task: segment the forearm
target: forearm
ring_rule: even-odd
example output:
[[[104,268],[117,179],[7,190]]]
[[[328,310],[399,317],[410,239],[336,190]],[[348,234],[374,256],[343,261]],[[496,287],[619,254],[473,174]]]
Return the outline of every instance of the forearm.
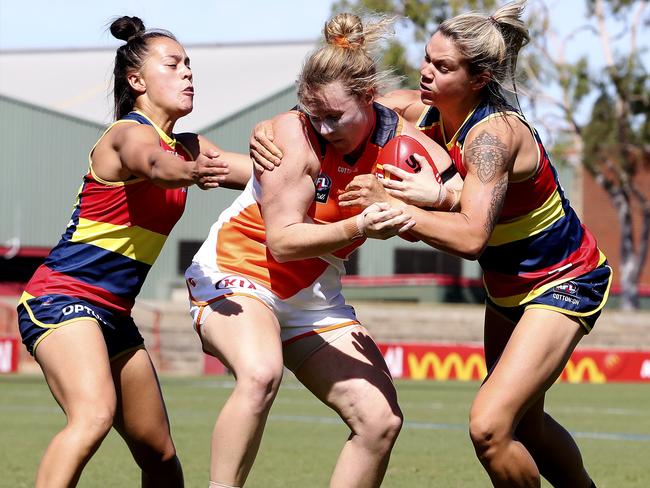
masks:
[[[364,235],[357,225],[357,217],[352,217],[338,222],[328,224],[300,223],[293,224],[275,232],[267,230],[267,243],[272,254],[277,261],[282,262],[317,257],[332,253],[349,245]]]
[[[229,172],[222,186],[228,188],[241,190],[245,187],[252,174],[253,164],[249,155],[245,154],[230,152],[223,152],[219,158],[229,163]]]
[[[461,212],[436,211],[426,210],[417,207],[409,206],[408,210],[416,221],[416,225],[409,231],[423,242],[439,250],[470,260],[475,260],[479,258],[487,242],[486,236],[483,230],[476,227],[467,215]]]

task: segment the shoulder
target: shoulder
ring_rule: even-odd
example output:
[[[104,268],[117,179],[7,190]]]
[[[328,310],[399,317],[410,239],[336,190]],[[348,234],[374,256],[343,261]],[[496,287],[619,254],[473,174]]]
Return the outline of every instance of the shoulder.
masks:
[[[271,121],[273,126],[274,142],[282,149],[288,149],[291,153],[300,150],[305,150],[311,146],[309,134],[311,129],[308,121],[305,115],[295,111],[280,114],[274,117]]]
[[[395,111],[411,122],[416,123],[421,114],[427,107],[421,100],[419,91],[415,90],[394,90],[376,99],[377,102]]]
[[[288,131],[299,129],[306,125],[306,119],[305,115],[295,110],[290,111],[282,113],[277,115],[271,119],[273,126],[279,130]]]
[[[133,122],[118,122],[111,127],[106,134],[107,138],[116,150],[127,144],[139,143],[146,144],[157,144],[159,140],[159,136],[155,129],[150,125]]]
[[[505,145],[510,150],[514,149],[526,139],[531,139],[531,131],[529,127],[523,123],[521,119],[512,113],[495,113],[481,120],[470,129],[467,135],[465,145],[493,141]]]
[[[304,172],[310,173],[317,172],[320,167],[320,160],[317,156],[318,152],[317,147],[318,142],[312,129],[305,115],[296,111],[292,111],[275,116],[271,121],[273,126],[274,144],[283,151],[283,163],[271,172],[263,172],[268,174],[267,178],[275,176],[279,177],[285,173]]]

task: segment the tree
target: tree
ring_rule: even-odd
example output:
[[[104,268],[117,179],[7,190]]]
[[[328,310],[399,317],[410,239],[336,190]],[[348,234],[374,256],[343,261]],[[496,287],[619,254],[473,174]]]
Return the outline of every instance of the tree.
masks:
[[[617,214],[620,227],[620,261],[621,307],[626,310],[639,308],[639,280],[648,255],[648,243],[650,236],[650,192],[644,192],[638,183],[650,167],[650,79],[643,59],[644,51],[638,44],[638,31],[643,22],[650,24],[648,1],[614,0],[587,0],[587,15],[584,24],[562,39],[550,26],[550,13],[542,3],[535,15],[539,31],[525,65],[531,90],[533,103],[549,103],[559,109],[563,123],[557,128],[570,134],[574,148],[578,148],[582,156],[579,160],[582,166],[607,193]],[[585,55],[572,62],[567,61],[565,54],[567,45],[579,38],[585,39],[587,33],[593,41],[583,44],[592,51],[590,58]],[[591,105],[590,116],[583,122],[579,117],[586,105]],[[636,210],[640,223],[637,229],[633,226],[633,215]],[[554,85],[560,89],[554,97],[548,87]],[[593,59],[604,60],[604,66],[593,66]],[[613,27],[617,32],[613,37],[610,33]]]
[[[647,174],[650,167],[650,78],[643,60],[649,46],[639,46],[639,28],[650,25],[650,11],[647,0],[585,0],[586,15],[582,22],[576,18],[577,29],[561,37],[551,22],[552,16],[547,1],[529,1],[527,8],[532,44],[523,51],[519,64],[524,78],[520,84],[524,87],[522,102],[532,109],[535,121],[545,127],[559,142],[550,150],[556,156],[584,169],[604,189],[616,211],[620,227],[620,260],[621,308],[634,309],[639,308],[639,280],[647,259],[650,234],[650,193],[639,185],[640,177]],[[354,9],[377,11],[406,17],[401,23],[411,35],[409,42],[423,44],[440,20],[465,10],[494,11],[497,1],[376,0],[342,0],[333,6],[336,11]],[[397,72],[405,77],[406,86],[414,87],[418,72],[407,62],[405,46],[394,40],[384,52],[384,64],[397,67]],[[580,40],[585,52],[576,60],[567,60],[566,50],[569,45],[575,46]],[[633,224],[635,211],[640,223],[636,228]],[[598,64],[593,60],[604,60],[604,66]],[[617,31],[613,37],[610,32],[612,28]]]

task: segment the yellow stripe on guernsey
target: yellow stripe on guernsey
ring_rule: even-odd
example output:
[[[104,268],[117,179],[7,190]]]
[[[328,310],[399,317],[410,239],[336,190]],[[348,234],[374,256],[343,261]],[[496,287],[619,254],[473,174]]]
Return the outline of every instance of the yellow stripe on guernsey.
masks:
[[[503,224],[497,224],[488,242],[488,246],[496,246],[524,239],[535,235],[541,232],[563,217],[565,215],[562,206],[562,201],[558,191],[556,189],[551,196],[538,208],[528,214]]]
[[[120,254],[128,258],[152,265],[158,256],[166,239],[164,235],[136,226],[128,226],[97,222],[80,217],[76,230],[71,238],[71,242],[90,243],[97,247]]]

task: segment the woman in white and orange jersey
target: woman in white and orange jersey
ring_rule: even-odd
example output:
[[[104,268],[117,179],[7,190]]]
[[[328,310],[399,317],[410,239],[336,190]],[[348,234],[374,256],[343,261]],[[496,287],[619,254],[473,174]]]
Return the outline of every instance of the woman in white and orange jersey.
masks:
[[[380,173],[377,163],[383,147],[392,138],[405,134],[418,139],[442,172],[452,164],[442,149],[391,110],[373,102],[376,90],[386,73],[378,72],[367,50],[379,39],[390,22],[385,18],[365,25],[356,15],[338,14],[325,25],[325,45],[309,56],[298,79],[299,110],[277,116],[273,121],[275,143],[285,152],[282,164],[272,172],[257,173],[237,200],[221,214],[186,274],[194,323],[205,351],[223,361],[233,372],[238,382],[216,421],[212,440],[211,487],[243,486],[256,456],[267,416],[281,380],[284,364],[322,401],[336,411],[351,430],[332,474],[330,486],[379,487],[386,470],[391,450],[403,423],[390,373],[378,348],[340,292],[345,259],[368,237],[384,239],[412,228],[411,216],[381,203],[362,210],[339,208],[337,195],[358,174]],[[439,202],[449,208],[454,202],[451,191],[447,202]]]

